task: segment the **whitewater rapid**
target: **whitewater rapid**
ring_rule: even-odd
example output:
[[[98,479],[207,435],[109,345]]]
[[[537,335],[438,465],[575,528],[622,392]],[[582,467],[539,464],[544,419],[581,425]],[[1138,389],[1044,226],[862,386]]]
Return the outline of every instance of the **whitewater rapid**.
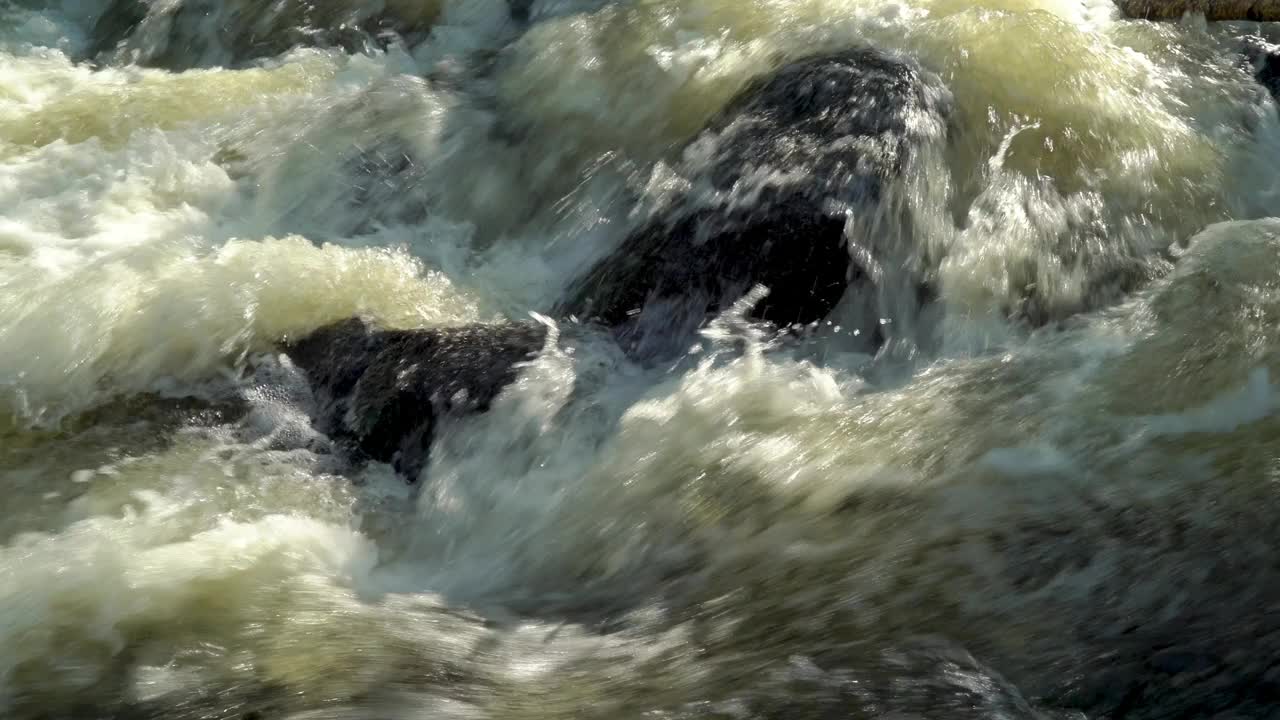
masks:
[[[0,0],[0,715],[15,718],[318,718],[785,717],[1070,718],[1261,717],[1280,694],[1276,498],[1280,395],[1280,114],[1241,53],[1251,36],[1280,42],[1280,29],[1252,23],[1125,21],[1108,0],[581,0],[396,2]],[[782,341],[733,310],[715,321],[689,357],[648,367],[550,311],[572,282],[676,191],[681,150],[734,95],[787,60],[866,44],[911,58],[939,76],[954,98],[944,137],[912,166],[897,198],[915,214],[911,265],[937,288],[936,307],[879,318],[896,340],[874,355],[850,330],[866,320],[852,299],[799,342]],[[314,398],[278,344],[353,315],[398,328],[442,327],[535,316],[557,331],[488,412],[461,420],[437,437],[430,467],[412,488],[382,463],[353,467],[311,422]]]

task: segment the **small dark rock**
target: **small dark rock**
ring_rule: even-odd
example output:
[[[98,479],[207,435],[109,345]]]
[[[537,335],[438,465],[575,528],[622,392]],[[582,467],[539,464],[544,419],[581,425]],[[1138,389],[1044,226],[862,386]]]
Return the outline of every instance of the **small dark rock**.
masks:
[[[535,324],[475,325],[461,327],[413,330],[380,330],[359,319],[349,319],[320,329],[285,347],[285,353],[308,375],[320,406],[316,421],[318,428],[336,439],[345,440],[372,459],[390,463],[412,483],[427,464],[431,443],[439,423],[447,418],[486,411],[501,390],[514,380],[517,363],[533,358],[543,346],[547,329]]]
[[[1246,63],[1246,67],[1253,75],[1257,82],[1265,88],[1273,98],[1280,102],[1280,47],[1272,44],[1262,37],[1255,35],[1241,37],[1243,59]]]
[[[1256,74],[1258,81],[1271,93],[1272,97],[1280,101],[1280,50],[1263,54],[1258,62],[1258,67]]]

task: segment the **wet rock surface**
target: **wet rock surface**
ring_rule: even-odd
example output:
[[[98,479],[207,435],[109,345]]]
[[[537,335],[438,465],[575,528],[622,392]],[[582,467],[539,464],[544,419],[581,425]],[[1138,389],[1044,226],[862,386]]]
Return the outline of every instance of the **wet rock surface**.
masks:
[[[543,345],[547,329],[536,324],[476,325],[454,328],[410,330],[382,330],[360,319],[349,319],[320,329],[285,347],[285,354],[308,375],[319,404],[316,427],[371,459],[392,463],[397,471],[413,482],[429,460],[430,445],[439,423],[451,417],[486,411],[496,396],[515,378],[517,364],[533,358]]]
[[[90,32],[91,43],[86,53],[90,57],[99,57],[117,48],[145,19],[148,13],[148,5],[142,0],[115,0],[96,21]]]
[[[1280,102],[1280,48],[1260,51],[1255,60],[1256,71],[1255,75],[1258,80],[1276,100]]]
[[[619,246],[575,283],[560,313],[595,320],[616,329],[625,349],[643,359],[681,351],[699,325],[761,283],[771,294],[755,308],[754,316],[780,326],[820,321],[838,304],[850,283],[870,283],[867,269],[851,258],[883,255],[883,246],[910,242],[910,220],[892,188],[918,146],[929,139],[924,127],[945,115],[949,99],[939,83],[913,63],[865,48],[796,62],[746,88],[686,150],[676,172],[687,184],[677,197],[661,207]]]

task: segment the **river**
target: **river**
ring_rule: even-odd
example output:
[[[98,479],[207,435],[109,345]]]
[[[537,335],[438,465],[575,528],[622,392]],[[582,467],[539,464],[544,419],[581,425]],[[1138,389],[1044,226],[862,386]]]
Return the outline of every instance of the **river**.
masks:
[[[1280,115],[1241,50],[1280,39],[1280,28],[1253,23],[1126,21],[1108,0],[540,0],[509,5],[505,0],[0,0],[0,716],[24,719],[776,718],[1085,719],[1261,718],[1280,714],[1280,393],[1280,161]],[[743,87],[792,59],[865,45],[911,58],[942,80],[953,102],[945,137],[906,183],[921,267],[938,294],[929,315],[875,317],[894,340],[871,353],[848,302],[799,342],[781,341],[736,310],[725,312],[681,362],[635,363],[605,338],[564,340],[551,310],[575,276],[616,247],[670,189],[680,150]],[[384,463],[348,464],[310,421],[307,383],[279,352],[279,343],[356,314],[401,329],[530,318],[557,328],[488,412],[459,420],[436,437],[428,469],[411,485]]]

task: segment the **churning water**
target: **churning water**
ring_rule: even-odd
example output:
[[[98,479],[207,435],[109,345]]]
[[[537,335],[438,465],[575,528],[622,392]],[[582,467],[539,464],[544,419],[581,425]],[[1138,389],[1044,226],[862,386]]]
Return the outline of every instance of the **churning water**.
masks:
[[[0,716],[11,718],[1254,718],[1280,715],[1280,219],[1280,117],[1241,53],[1280,34],[1262,25],[1124,21],[1108,0],[92,0],[0,0]],[[745,319],[746,305],[724,312],[688,358],[658,366],[633,362],[606,336],[559,327],[487,413],[454,422],[436,438],[429,467],[412,487],[381,463],[350,464],[311,423],[314,398],[278,343],[356,314],[404,329],[549,315],[570,284],[681,186],[679,152],[748,83],[797,58],[867,45],[914,60],[941,79],[953,108],[890,201],[912,207],[911,251],[869,272],[885,290],[879,318],[851,299],[802,338],[781,338]],[[907,264],[935,290],[928,313],[892,292]],[[867,321],[887,329],[880,350],[865,342]]]

